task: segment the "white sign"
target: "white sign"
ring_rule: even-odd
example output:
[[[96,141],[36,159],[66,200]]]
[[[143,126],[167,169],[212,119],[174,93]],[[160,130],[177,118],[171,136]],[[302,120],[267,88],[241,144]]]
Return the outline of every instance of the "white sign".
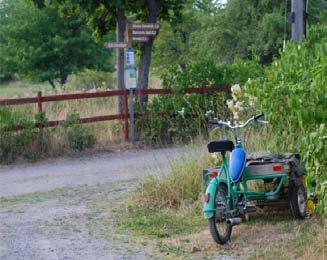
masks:
[[[137,84],[136,69],[134,68],[127,68],[129,69],[125,69],[125,83],[126,89],[136,89]]]
[[[132,23],[132,29],[150,29],[155,30],[159,29],[159,24],[155,23]]]
[[[133,30],[132,33],[132,35],[138,36],[140,35],[144,36],[142,35],[156,35],[157,33],[157,31],[153,30]]]
[[[135,62],[135,58],[134,51],[133,49],[129,49],[127,50],[126,51],[125,62],[127,67],[131,67],[132,65],[134,68]]]
[[[127,44],[126,43],[114,42],[109,42],[108,44],[107,42],[105,46],[108,48],[126,48],[127,46]]]
[[[132,39],[132,41],[141,42],[147,42],[151,39],[149,37],[143,36],[137,37],[133,36]]]

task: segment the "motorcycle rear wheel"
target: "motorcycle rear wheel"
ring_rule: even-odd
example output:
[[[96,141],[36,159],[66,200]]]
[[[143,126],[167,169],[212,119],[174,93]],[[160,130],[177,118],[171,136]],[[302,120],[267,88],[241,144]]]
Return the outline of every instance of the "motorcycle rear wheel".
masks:
[[[215,196],[215,211],[213,217],[209,218],[208,220],[209,228],[211,235],[215,242],[219,244],[223,244],[227,243],[230,239],[231,234],[232,230],[232,226],[231,224],[227,224],[226,220],[226,216],[224,214],[224,210],[229,209],[229,207],[227,197],[227,190],[226,186],[222,184],[218,186]]]

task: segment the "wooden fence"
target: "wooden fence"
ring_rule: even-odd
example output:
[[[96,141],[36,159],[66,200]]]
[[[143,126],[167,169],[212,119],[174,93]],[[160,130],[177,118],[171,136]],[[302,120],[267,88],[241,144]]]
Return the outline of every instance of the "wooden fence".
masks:
[[[122,114],[96,116],[85,118],[81,118],[79,121],[80,124],[95,122],[115,120],[124,120],[124,127],[125,139],[128,140],[129,136],[129,123],[128,102],[129,90],[110,90],[112,91],[107,91],[91,93],[81,93],[69,94],[53,95],[43,96],[41,91],[38,92],[36,97],[25,98],[11,99],[0,99],[0,106],[11,106],[27,104],[37,104],[38,112],[43,113],[43,102],[54,102],[72,100],[95,98],[99,98],[119,96],[124,96],[124,113]],[[206,94],[218,92],[230,92],[231,90],[230,86],[224,85],[226,86],[211,87],[189,88],[184,88],[184,94],[196,93],[201,94]],[[137,89],[133,91],[134,95],[148,95],[169,94],[173,93],[171,89]],[[40,128],[49,127],[54,127],[62,124],[65,120],[56,120],[52,121],[48,121],[45,125],[41,125],[35,126]],[[142,116],[147,115],[144,113],[139,113],[135,116]],[[166,112],[164,110],[159,114],[163,114]]]

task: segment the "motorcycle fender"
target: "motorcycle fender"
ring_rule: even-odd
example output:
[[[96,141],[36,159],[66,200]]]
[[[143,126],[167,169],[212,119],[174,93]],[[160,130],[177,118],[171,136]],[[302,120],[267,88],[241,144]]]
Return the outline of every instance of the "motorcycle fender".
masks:
[[[217,187],[218,187],[220,183],[225,183],[227,187],[227,185],[226,180],[218,177],[215,177],[217,178],[212,179],[209,184],[206,190],[206,195],[209,194],[209,199],[206,203],[206,201],[204,201],[203,209],[204,217],[207,219],[213,217],[215,210],[215,203],[214,203]]]

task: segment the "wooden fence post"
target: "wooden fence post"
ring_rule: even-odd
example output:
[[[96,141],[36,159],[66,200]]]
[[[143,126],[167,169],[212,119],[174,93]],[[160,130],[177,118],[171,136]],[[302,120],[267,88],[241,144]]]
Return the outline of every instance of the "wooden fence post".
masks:
[[[128,106],[128,96],[129,92],[126,88],[124,95],[124,121],[125,119],[124,127],[125,137],[125,141],[129,141],[129,123]]]
[[[37,96],[38,111],[40,113],[42,113],[42,92],[40,91],[38,91]]]

